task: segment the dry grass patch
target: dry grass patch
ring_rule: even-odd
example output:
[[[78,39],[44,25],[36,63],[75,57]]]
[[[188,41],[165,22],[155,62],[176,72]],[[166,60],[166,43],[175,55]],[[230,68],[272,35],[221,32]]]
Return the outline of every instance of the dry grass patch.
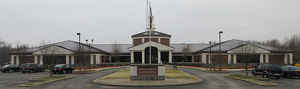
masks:
[[[166,78],[169,79],[192,79],[196,80],[198,78],[194,76],[179,70],[171,69],[166,69]]]
[[[270,81],[270,79],[264,78],[259,78],[252,76],[248,76],[237,74],[232,74],[224,77],[234,79],[239,80],[240,80],[255,84],[263,86],[276,86],[277,84]]]
[[[105,76],[99,79],[102,79],[100,80],[113,79],[129,79],[130,77],[130,70],[124,69],[125,70],[121,70],[118,72],[113,73],[109,75]]]
[[[73,76],[54,76],[50,77],[44,77],[36,78],[30,81],[23,84],[17,85],[20,87],[30,87],[40,85],[49,83],[57,81],[62,80],[73,78]]]

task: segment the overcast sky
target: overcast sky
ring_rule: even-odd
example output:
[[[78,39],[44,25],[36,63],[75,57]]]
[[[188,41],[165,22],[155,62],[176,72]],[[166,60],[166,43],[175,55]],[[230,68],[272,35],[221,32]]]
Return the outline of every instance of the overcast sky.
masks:
[[[130,35],[140,32],[145,31],[145,0],[0,0],[0,40],[4,40],[13,43],[19,42],[34,45],[39,44],[42,40],[56,42],[66,40],[77,40],[76,32],[81,32],[83,39],[95,39],[95,43],[113,43],[117,41],[119,43],[130,43],[131,41]],[[222,28],[224,32],[223,36],[223,40],[235,39],[248,40],[266,40],[276,38],[282,40],[294,34],[300,33],[300,0],[152,0],[153,13],[155,17],[156,30],[173,35],[172,36],[172,42],[207,42],[210,40],[218,40],[218,27]]]

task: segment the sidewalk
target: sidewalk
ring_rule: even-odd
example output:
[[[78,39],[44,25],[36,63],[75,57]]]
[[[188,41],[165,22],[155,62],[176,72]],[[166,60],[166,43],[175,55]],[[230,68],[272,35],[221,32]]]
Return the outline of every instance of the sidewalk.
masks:
[[[180,68],[187,68],[198,69],[203,71],[207,71],[209,69],[207,68],[201,67],[187,66],[180,66]],[[245,69],[222,69],[222,71],[229,72],[234,72],[241,71],[245,71]],[[249,68],[248,70],[253,70],[253,68]],[[218,69],[217,69],[215,70],[220,70]]]

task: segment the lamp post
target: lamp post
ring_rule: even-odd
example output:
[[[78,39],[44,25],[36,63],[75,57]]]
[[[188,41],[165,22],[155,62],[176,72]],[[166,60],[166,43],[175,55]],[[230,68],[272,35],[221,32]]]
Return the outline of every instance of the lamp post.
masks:
[[[81,47],[81,45],[80,47],[81,37],[81,33],[77,33],[77,34],[79,37],[79,52]]]
[[[222,52],[221,45],[221,34],[223,34],[223,33],[222,29],[220,32],[219,30],[219,52],[220,54],[218,55],[221,56]],[[219,70],[221,71],[221,64],[220,67],[219,65],[220,69]],[[220,57],[218,57],[220,58],[222,57]],[[219,59],[219,60],[220,60],[221,59]]]
[[[78,64],[79,62],[79,57],[80,59],[79,55],[80,57],[81,45],[81,33],[77,33],[78,37],[79,37],[78,40],[79,41],[78,44],[78,52],[77,56],[78,54],[76,61]]]
[[[221,34],[223,34],[223,31],[219,31],[219,51],[221,54]]]

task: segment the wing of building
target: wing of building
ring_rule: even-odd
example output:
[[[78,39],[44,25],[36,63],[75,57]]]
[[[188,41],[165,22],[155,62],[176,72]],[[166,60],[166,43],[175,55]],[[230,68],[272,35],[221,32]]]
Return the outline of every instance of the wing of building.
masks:
[[[234,39],[211,45],[204,43],[171,43],[171,35],[164,33],[156,31],[146,31],[132,35],[132,44],[86,44],[68,40],[66,41],[59,42],[25,50],[21,50],[15,51],[10,53],[11,57],[11,64],[35,63],[38,64],[92,64],[115,63],[119,63],[121,62],[135,64],[165,64],[170,63],[183,62],[205,64],[229,64],[252,63],[260,63],[283,64],[293,64],[293,51],[289,50],[276,48],[246,41],[238,40]]]

